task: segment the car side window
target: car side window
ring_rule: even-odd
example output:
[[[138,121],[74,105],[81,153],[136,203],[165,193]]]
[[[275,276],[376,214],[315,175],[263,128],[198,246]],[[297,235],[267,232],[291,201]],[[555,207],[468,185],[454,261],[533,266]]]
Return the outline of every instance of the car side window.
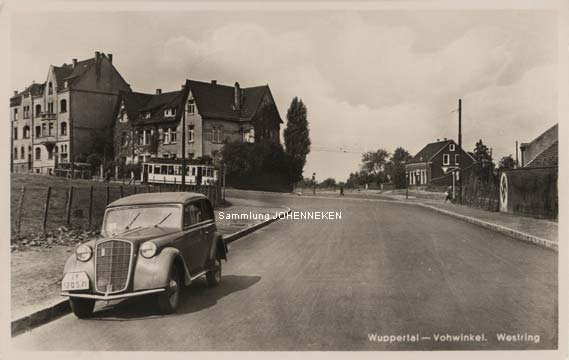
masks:
[[[184,207],[184,227],[196,224],[200,222],[201,220],[201,211],[199,207],[198,207],[196,203],[192,203],[187,205]]]
[[[205,200],[201,200],[202,218],[203,216],[202,221],[213,220],[213,212],[210,204],[209,201]]]

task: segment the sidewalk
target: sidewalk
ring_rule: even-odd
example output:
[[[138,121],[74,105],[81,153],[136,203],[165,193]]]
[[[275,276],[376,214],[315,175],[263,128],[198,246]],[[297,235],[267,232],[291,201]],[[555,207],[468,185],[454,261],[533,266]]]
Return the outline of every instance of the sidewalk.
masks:
[[[521,216],[499,212],[492,212],[480,209],[448,203],[446,204],[439,202],[429,201],[424,204],[465,216],[472,217],[483,221],[488,222],[537,237],[553,242],[558,243],[558,222]]]
[[[40,309],[52,306],[65,299],[59,295],[60,289],[60,283],[65,262],[73,253],[75,246],[54,245],[48,248],[40,247],[30,247],[25,250],[13,252],[11,256],[11,317],[12,321],[28,315]],[[227,199],[231,202],[231,206],[219,208],[215,212],[218,231],[224,236],[232,234],[262,222],[265,219],[229,220],[219,220],[219,211],[234,214],[249,213],[274,215],[275,212],[285,210],[284,207],[271,206],[263,202],[243,199]]]

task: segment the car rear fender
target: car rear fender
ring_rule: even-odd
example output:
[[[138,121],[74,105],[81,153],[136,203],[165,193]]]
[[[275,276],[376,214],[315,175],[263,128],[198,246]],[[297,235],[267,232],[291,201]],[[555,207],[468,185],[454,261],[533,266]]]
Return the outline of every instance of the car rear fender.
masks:
[[[227,261],[227,256],[228,250],[227,245],[225,241],[221,235],[217,234],[216,234],[215,238],[214,245],[212,248],[210,255],[210,259],[218,258]]]
[[[150,289],[161,288],[168,286],[168,279],[170,270],[172,266],[178,266],[184,276],[184,284],[188,286],[191,282],[188,267],[179,251],[174,248],[168,247],[162,249],[153,257],[149,259],[139,256],[134,272],[133,291],[137,291]]]

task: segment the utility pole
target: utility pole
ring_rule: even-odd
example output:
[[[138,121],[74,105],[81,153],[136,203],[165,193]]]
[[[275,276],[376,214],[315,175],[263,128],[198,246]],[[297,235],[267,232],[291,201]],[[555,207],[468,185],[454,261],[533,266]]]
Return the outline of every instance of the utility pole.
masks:
[[[187,101],[185,98],[184,101],[182,109],[182,176],[181,181],[182,189],[184,189],[186,182],[186,127],[186,105]]]
[[[519,167],[518,152],[518,142],[516,139],[516,146],[515,151],[516,149],[515,155],[516,153],[516,159],[515,168],[518,168]]]
[[[459,190],[458,203],[462,205],[462,173],[461,168],[463,163],[462,154],[462,102],[460,98],[458,101],[458,147],[459,153],[458,176],[458,188]]]

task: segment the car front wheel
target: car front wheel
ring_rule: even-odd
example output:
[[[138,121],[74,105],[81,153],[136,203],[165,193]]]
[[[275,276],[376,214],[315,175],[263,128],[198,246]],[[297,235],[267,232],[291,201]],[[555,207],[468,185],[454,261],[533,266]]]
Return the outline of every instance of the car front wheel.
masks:
[[[178,270],[176,266],[172,266],[169,276],[168,283],[168,287],[165,292],[159,293],[158,299],[158,303],[159,307],[161,313],[166,314],[170,314],[175,312],[177,308],[179,303],[180,293],[180,288],[181,284]]]
[[[212,269],[207,272],[206,275],[207,282],[208,286],[213,287],[217,286],[221,282],[222,270],[222,264],[220,259],[215,259],[213,265]]]
[[[69,300],[71,308],[75,316],[81,319],[86,318],[92,315],[95,303],[95,300],[92,299],[76,298],[71,297]]]

